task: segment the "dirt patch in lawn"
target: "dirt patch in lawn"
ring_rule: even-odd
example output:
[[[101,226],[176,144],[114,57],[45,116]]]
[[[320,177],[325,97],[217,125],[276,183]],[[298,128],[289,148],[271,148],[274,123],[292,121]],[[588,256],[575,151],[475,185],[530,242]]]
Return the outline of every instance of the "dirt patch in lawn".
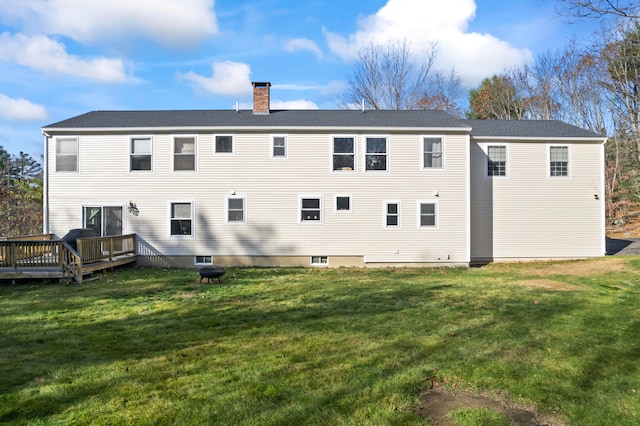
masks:
[[[509,418],[514,425],[519,426],[564,426],[565,423],[555,418],[537,412],[534,407],[510,403],[506,402],[498,396],[492,397],[481,395],[473,395],[466,393],[452,393],[437,387],[421,392],[420,397],[422,405],[414,413],[428,419],[438,426],[457,426],[449,417],[450,413],[460,408],[483,408],[502,413]]]
[[[582,291],[584,288],[577,286],[550,279],[535,279],[531,280],[516,281],[514,284],[522,286],[542,288],[543,289],[557,291]]]
[[[627,260],[623,257],[613,258],[593,259],[581,261],[563,262],[555,264],[547,264],[540,267],[532,266],[528,268],[524,267],[519,270],[519,274],[528,275],[546,276],[557,275],[586,276],[599,275],[609,272],[618,272],[628,269]]]

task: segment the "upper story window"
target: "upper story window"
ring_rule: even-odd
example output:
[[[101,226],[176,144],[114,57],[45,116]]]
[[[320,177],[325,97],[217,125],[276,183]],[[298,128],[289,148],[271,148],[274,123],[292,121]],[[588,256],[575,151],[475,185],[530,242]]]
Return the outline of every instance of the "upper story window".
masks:
[[[215,154],[234,154],[234,146],[233,135],[215,135],[215,144],[214,148],[215,150]]]
[[[78,138],[58,138],[56,141],[56,156],[55,160],[56,172],[78,172]]]
[[[240,223],[246,223],[245,206],[245,201],[244,197],[228,197],[227,200],[227,222]]]
[[[355,137],[344,137],[333,137],[333,151],[332,170],[352,171],[355,170]]]
[[[365,162],[366,170],[371,171],[371,170],[386,171],[388,166],[388,148],[387,143],[388,141],[386,137],[366,137],[366,149]]]
[[[385,212],[384,210],[385,218],[385,228],[401,228],[401,203],[398,201],[386,201],[384,204]]]
[[[287,158],[287,136],[283,135],[274,135],[272,138],[272,158]]]
[[[489,145],[487,148],[487,176],[506,176],[507,172],[507,147],[504,145]]]
[[[131,138],[130,143],[130,171],[152,171],[152,139],[149,137],[138,137],[136,138]]]
[[[195,171],[196,167],[196,138],[192,136],[181,136],[179,137],[174,137],[174,150],[173,167],[174,171]]]
[[[569,176],[569,146],[550,146],[549,156],[550,172],[550,177],[565,177]]]
[[[176,202],[170,204],[170,236],[193,236],[192,221],[192,203],[188,202]]]
[[[322,197],[302,197],[300,200],[300,207],[301,221],[313,221],[322,222]]]
[[[425,136],[423,139],[423,168],[428,169],[441,169],[444,167],[443,158],[443,137]]]

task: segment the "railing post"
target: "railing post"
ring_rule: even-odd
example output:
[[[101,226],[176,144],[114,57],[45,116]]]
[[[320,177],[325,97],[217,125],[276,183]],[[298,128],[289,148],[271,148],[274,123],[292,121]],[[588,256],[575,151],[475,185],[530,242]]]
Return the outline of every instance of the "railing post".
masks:
[[[114,238],[115,237],[111,236],[109,238],[109,261],[111,261],[113,256],[114,246]]]

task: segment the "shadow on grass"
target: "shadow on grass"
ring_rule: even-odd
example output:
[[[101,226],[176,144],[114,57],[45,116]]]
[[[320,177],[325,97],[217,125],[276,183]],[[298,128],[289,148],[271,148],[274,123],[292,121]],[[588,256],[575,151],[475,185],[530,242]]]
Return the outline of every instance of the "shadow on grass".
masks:
[[[493,387],[508,384],[514,391],[523,383],[522,395],[551,405],[558,401],[548,392],[549,382],[566,378],[567,384],[553,386],[571,394],[577,386],[594,388],[616,371],[619,362],[638,357],[638,347],[612,348],[606,334],[609,318],[593,319],[587,300],[562,294],[488,291],[487,287],[455,284],[455,280],[399,270],[384,282],[379,274],[358,272],[355,280],[345,271],[311,272],[296,269],[230,270],[223,285],[196,285],[193,271],[169,271],[166,277],[144,269],[137,271],[137,281],[130,282],[131,274],[106,274],[101,281],[81,286],[34,287],[3,292],[2,298],[13,298],[12,303],[2,303],[2,341],[0,374],[5,378],[0,386],[6,406],[0,410],[0,422],[26,422],[64,413],[69,408],[94,398],[113,402],[119,388],[132,384],[166,393],[163,397],[175,401],[188,399],[176,383],[178,378],[206,380],[210,388],[202,392],[208,399],[208,415],[243,422],[248,412],[267,423],[302,423],[314,412],[315,423],[340,418],[358,419],[364,400],[385,404],[382,410],[396,411],[388,394],[416,395],[434,374],[467,377],[479,386]],[[540,378],[538,365],[554,360],[552,349],[580,360],[576,372]],[[157,421],[174,421],[171,411],[157,414]],[[636,325],[624,331],[631,338],[640,334]],[[55,386],[55,392],[43,392],[41,384]],[[599,331],[586,337],[580,328]],[[635,373],[636,365],[626,361],[625,366]],[[245,392],[245,401],[239,401],[237,392]],[[569,330],[563,344],[562,326]]]

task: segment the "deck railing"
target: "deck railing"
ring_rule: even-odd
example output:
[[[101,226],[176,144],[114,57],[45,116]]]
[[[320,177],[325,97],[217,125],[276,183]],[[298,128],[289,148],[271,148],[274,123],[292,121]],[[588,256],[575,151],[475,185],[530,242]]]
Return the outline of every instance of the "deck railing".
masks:
[[[50,236],[30,236],[25,238],[0,240],[0,268],[11,268],[17,271],[21,270],[43,268],[57,268],[62,271],[64,276],[71,276],[81,283],[83,275],[83,267],[89,264],[102,261],[111,261],[118,256],[135,255],[135,234],[90,238],[76,239],[78,250],[74,250],[69,244],[61,240],[52,240]]]

